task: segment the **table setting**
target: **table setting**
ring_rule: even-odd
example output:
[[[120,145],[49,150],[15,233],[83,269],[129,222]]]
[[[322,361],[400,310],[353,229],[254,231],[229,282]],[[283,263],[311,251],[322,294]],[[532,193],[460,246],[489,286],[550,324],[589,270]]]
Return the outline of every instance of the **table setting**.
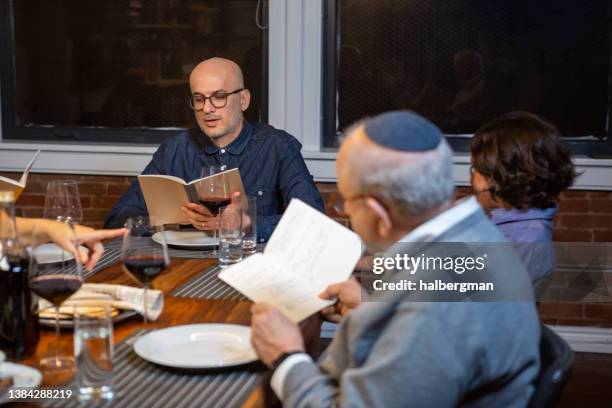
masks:
[[[237,262],[257,250],[256,237],[252,237],[243,250],[243,210],[249,207],[254,233],[256,222],[255,199],[243,207],[230,205],[218,208],[218,230],[212,233],[196,230],[164,230],[163,226],[155,225],[145,216],[127,219],[125,235],[105,244],[105,252],[93,271],[87,271],[76,258],[53,243],[37,241],[35,232],[29,250],[30,262],[29,273],[30,287],[38,296],[39,320],[41,337],[36,353],[20,362],[21,371],[15,371],[15,363],[4,362],[2,374],[17,386],[40,392],[47,390],[63,391],[57,398],[39,400],[32,393],[11,396],[10,401],[35,399],[44,406],[77,406],[83,400],[94,404],[112,400],[113,406],[131,406],[136,401],[148,401],[150,406],[162,406],[161,401],[172,402],[165,394],[133,395],[143,382],[163,383],[175,388],[186,387],[181,392],[199,391],[195,399],[203,401],[226,401],[231,407],[244,400],[261,384],[264,370],[250,344],[249,307],[245,297],[216,277],[220,269]],[[47,199],[50,209],[45,211],[46,217],[70,224],[82,220],[82,211],[78,207],[78,185],[62,181],[49,186],[49,196],[62,196],[63,200]],[[204,278],[216,293],[189,292]],[[9,387],[0,388],[2,398],[8,398]],[[55,328],[54,336],[48,328]]]

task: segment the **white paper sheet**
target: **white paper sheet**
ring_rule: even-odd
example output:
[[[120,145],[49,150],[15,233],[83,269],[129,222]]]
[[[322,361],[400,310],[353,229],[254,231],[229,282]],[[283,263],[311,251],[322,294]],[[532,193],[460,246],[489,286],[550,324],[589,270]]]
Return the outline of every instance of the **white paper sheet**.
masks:
[[[255,302],[265,302],[276,306],[292,320],[298,322],[334,302],[321,300],[318,296],[329,284],[345,281],[353,270],[361,254],[361,241],[355,233],[299,200],[292,200],[280,222],[277,226],[263,254],[256,254],[220,273],[219,277]]]

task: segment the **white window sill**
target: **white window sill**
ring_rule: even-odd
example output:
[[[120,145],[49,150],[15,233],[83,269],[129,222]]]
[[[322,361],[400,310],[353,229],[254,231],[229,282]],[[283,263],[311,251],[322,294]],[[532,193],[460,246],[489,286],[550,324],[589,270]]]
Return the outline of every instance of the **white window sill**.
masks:
[[[1,142],[0,147],[0,171],[15,172],[22,172],[25,166],[37,149],[43,150],[32,170],[36,173],[52,173],[131,176],[138,175],[150,161],[152,154],[157,150],[157,145],[77,144],[26,142]],[[578,156],[575,160],[578,170],[581,174],[572,189],[581,190],[605,190],[612,191],[612,159],[594,159]],[[303,151],[303,155],[308,166],[316,181],[325,182],[336,182],[336,152]],[[454,178],[458,186],[469,186],[469,155],[457,153],[454,157]]]
[[[580,175],[572,187],[571,190],[599,190],[612,191],[612,159],[595,159],[584,157],[575,157],[574,162]],[[311,172],[317,181],[325,181],[336,182],[336,177],[335,158],[336,154],[329,152],[313,152],[303,151],[302,153]],[[470,159],[468,154],[463,154],[459,153],[454,155],[454,178],[457,186],[469,186],[470,182]]]

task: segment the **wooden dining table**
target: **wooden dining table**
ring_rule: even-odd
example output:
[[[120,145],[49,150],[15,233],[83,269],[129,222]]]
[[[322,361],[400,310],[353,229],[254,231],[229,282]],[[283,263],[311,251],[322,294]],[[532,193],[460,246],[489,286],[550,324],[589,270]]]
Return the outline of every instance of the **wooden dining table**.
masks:
[[[125,321],[114,324],[114,344],[116,345],[143,329],[150,330],[181,325],[200,323],[223,323],[249,325],[251,317],[250,309],[252,302],[246,300],[198,299],[170,296],[171,293],[199,275],[211,270],[218,262],[213,259],[188,259],[174,258],[165,272],[154,279],[151,285],[164,293],[164,307],[159,319],[144,326],[141,315],[135,316]],[[87,283],[105,283],[138,286],[123,270],[120,262],[114,264],[96,273],[87,279]],[[52,356],[55,349],[55,334],[53,328],[41,327],[40,340],[35,354],[19,362],[37,368],[40,358]],[[321,321],[315,314],[300,324],[308,351],[312,354],[318,352]],[[242,404],[243,407],[257,407],[268,406],[274,403],[275,398],[269,387],[269,382],[265,379],[246,399]],[[73,374],[67,373],[65,377],[56,374],[52,375],[43,372],[43,382],[41,387],[51,387],[61,389],[63,383],[66,387],[72,379]],[[62,355],[73,355],[73,337],[71,329],[62,329],[60,345]],[[266,368],[258,362],[258,370],[265,372]]]

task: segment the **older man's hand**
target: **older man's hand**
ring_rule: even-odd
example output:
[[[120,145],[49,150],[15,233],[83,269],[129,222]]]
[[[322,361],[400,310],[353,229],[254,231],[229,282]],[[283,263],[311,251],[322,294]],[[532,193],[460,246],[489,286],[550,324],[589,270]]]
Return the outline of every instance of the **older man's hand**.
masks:
[[[251,343],[261,361],[269,367],[283,354],[289,352],[305,350],[304,343],[299,327],[291,321],[277,308],[268,304],[262,303],[256,303],[251,308],[252,315],[251,324],[252,329],[251,338]]]
[[[338,299],[337,303],[321,310],[321,313],[326,320],[337,323],[352,309],[357,308],[361,303],[362,290],[361,286],[354,276],[351,276],[348,280],[328,286],[319,296],[321,298],[327,300]]]

